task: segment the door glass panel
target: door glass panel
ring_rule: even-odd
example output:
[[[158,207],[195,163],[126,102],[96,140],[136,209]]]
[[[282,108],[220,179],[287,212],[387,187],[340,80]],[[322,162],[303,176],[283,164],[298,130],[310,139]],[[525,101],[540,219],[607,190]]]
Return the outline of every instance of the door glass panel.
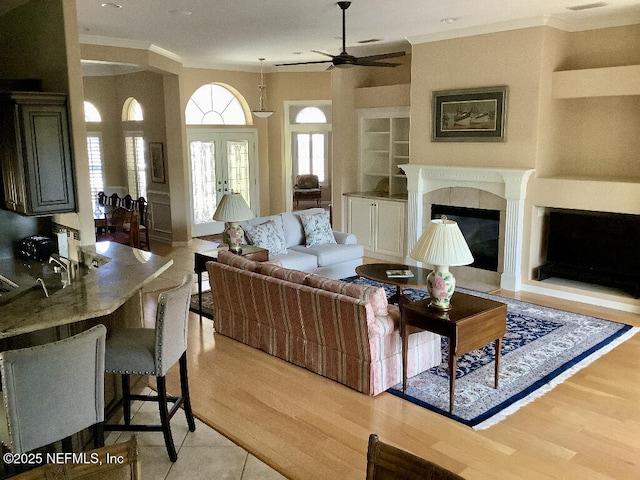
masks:
[[[212,141],[191,141],[190,145],[192,174],[193,210],[194,223],[198,224],[211,223],[213,215],[217,206],[216,190],[215,157],[215,143]]]
[[[248,204],[251,205],[250,190],[249,151],[249,142],[246,140],[229,140],[226,142],[227,150],[227,163],[229,183],[229,188],[236,193],[240,193]]]

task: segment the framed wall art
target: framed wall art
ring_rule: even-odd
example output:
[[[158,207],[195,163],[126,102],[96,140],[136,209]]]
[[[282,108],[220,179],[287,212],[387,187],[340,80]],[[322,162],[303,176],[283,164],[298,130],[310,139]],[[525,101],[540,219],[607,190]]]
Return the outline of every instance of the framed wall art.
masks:
[[[165,173],[163,149],[163,144],[159,142],[149,142],[149,151],[151,174],[151,182],[165,184]]]
[[[434,91],[432,95],[432,142],[505,142],[505,124],[506,120],[507,86],[490,87],[456,90]]]

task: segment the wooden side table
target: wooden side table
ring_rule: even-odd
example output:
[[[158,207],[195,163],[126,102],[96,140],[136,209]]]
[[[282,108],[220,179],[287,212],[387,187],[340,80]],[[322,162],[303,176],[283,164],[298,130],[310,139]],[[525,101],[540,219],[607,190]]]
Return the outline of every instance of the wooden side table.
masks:
[[[228,250],[228,245],[223,245],[215,249],[203,252],[195,252],[194,265],[194,271],[197,275],[198,283],[198,301],[200,316],[202,316],[202,274],[206,269],[206,263],[210,261],[217,261],[218,252]],[[243,245],[241,255],[252,260],[260,262],[269,261],[269,251],[263,248],[249,245]]]
[[[495,342],[495,360],[494,387],[498,388],[502,338],[506,331],[506,325],[507,305],[496,301],[456,292],[452,298],[452,308],[447,313],[429,307],[429,299],[401,305],[401,320],[404,324],[401,330],[403,345],[403,391],[406,391],[408,337],[412,333],[405,327],[409,326],[446,336],[449,340],[449,352],[448,365],[450,381],[450,393],[449,412],[453,414],[454,406],[455,376],[458,357],[468,352],[482,347],[491,342]]]

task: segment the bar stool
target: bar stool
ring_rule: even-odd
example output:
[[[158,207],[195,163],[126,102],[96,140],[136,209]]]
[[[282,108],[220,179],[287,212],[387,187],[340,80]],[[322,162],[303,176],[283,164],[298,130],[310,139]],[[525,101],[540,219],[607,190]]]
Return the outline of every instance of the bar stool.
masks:
[[[105,372],[121,375],[123,396],[106,415],[107,421],[119,407],[123,407],[124,425],[105,424],[104,429],[110,431],[162,431],[170,460],[175,463],[177,456],[169,422],[180,406],[183,406],[189,430],[193,432],[196,429],[189,396],[186,353],[189,306],[192,287],[195,281],[195,274],[187,274],[180,286],[160,294],[158,302],[155,328],[132,328],[119,331],[109,338],[106,345]],[[159,405],[160,425],[145,425],[131,424],[130,400],[157,401]],[[130,391],[130,378],[131,374],[142,375],[155,375],[157,384],[157,396],[134,395]],[[178,362],[180,370],[181,397],[167,397],[165,375]],[[168,410],[168,401],[173,403],[172,409]]]
[[[2,376],[2,400],[0,404],[0,441],[14,453],[25,453],[63,439],[63,450],[71,451],[71,435],[89,427],[94,427],[94,442],[98,448],[104,445],[102,424],[104,417],[104,378],[106,329],[104,325],[98,325],[82,333],[59,341],[38,346],[0,352],[0,372]]]

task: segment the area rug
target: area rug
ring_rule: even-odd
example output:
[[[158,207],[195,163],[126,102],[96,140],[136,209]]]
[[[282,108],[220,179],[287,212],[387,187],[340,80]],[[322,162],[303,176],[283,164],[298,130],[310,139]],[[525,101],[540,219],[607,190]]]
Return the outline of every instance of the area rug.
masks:
[[[213,320],[213,305],[211,291],[202,291],[202,316]],[[198,314],[200,313],[199,307],[199,303],[198,294],[192,294],[190,301],[190,310]]]
[[[449,414],[449,398],[448,343],[446,338],[442,337],[442,353],[443,363],[408,380],[406,393],[402,393],[402,384],[396,385],[387,391],[397,396],[479,430],[492,426],[528,403],[543,395],[578,371],[634,335],[639,329],[632,326],[546,307],[508,298],[458,288],[459,291],[505,303],[508,307],[507,331],[503,339],[499,389],[494,389],[494,344],[461,356],[457,362],[454,415]],[[347,281],[384,287],[389,297],[395,293],[395,286],[386,285],[358,277],[349,277]],[[425,290],[406,288],[404,292],[413,302],[429,296]]]

